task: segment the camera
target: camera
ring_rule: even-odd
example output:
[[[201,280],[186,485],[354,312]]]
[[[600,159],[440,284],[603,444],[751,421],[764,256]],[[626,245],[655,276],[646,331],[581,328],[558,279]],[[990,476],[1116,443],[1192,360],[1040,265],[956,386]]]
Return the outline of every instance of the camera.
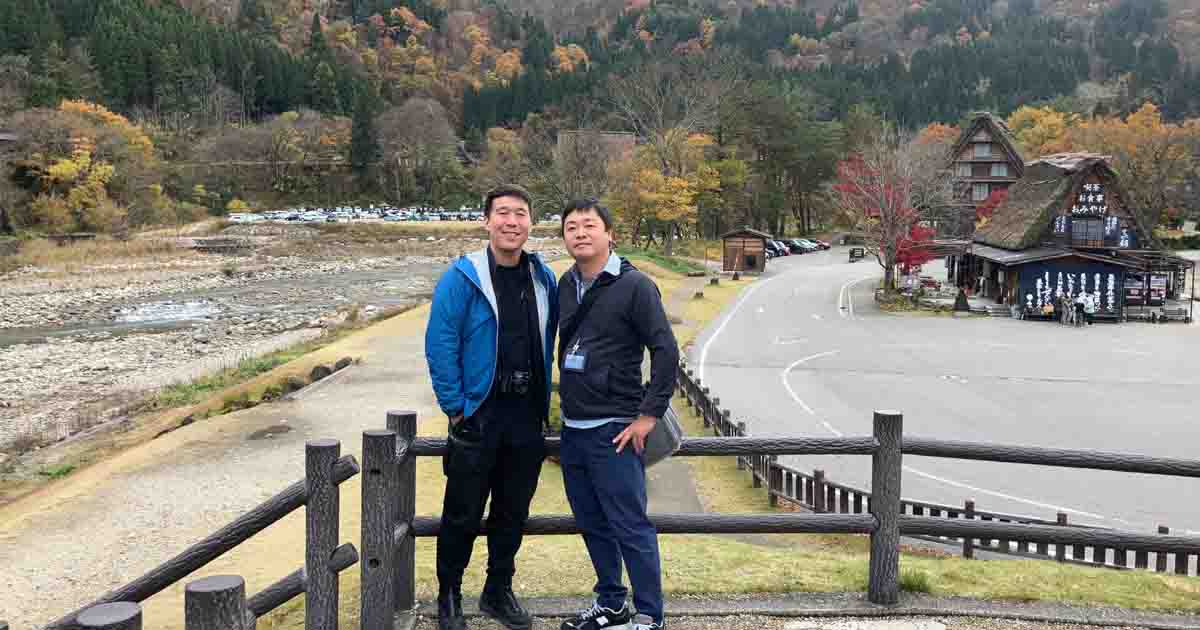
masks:
[[[499,383],[499,392],[504,394],[523,395],[527,394],[530,388],[532,373],[528,371],[513,370],[504,373],[500,376]]]

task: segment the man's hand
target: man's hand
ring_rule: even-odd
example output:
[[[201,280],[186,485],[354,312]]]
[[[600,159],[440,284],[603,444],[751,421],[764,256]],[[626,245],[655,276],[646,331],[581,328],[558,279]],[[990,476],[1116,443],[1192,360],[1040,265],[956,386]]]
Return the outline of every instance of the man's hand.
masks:
[[[644,450],[646,438],[653,429],[657,421],[656,417],[641,415],[635,421],[631,423],[617,436],[613,439],[613,443],[617,445],[616,452],[620,453],[628,443],[632,440],[636,453],[641,454]]]

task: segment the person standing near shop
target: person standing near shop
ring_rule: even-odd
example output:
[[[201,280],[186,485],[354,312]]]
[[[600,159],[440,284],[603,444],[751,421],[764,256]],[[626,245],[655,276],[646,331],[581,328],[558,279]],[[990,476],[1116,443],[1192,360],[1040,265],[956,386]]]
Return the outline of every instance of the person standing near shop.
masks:
[[[1084,297],[1084,309],[1086,321],[1089,326],[1093,324],[1098,298],[1098,294],[1092,293],[1087,293]]]
[[[563,422],[561,460],[566,493],[597,576],[594,604],[561,624],[561,630],[603,630],[632,623],[632,630],[662,630],[664,618],[660,560],[656,529],[647,516],[647,497],[643,453],[647,437],[666,412],[675,386],[679,351],[656,284],[627,261],[612,253],[613,223],[609,211],[594,199],[568,203],[562,214],[563,238],[575,264],[559,281],[559,301],[563,309],[559,345],[560,396]],[[629,574],[637,615],[626,606],[627,589],[622,582],[622,563]],[[647,348],[652,358],[649,386],[642,386],[642,359]]]
[[[489,191],[484,210],[489,246],[458,258],[442,276],[434,292],[425,341],[426,358],[439,406],[449,419],[448,451],[442,462],[446,481],[441,527],[437,541],[438,612],[439,630],[465,630],[461,585],[489,494],[491,499],[487,522],[488,561],[487,578],[479,601],[481,611],[511,630],[527,630],[533,622],[512,591],[516,557],[544,458],[543,428],[547,420],[558,310],[558,292],[554,274],[537,255],[523,251],[532,226],[530,195],[522,188],[509,185]]]

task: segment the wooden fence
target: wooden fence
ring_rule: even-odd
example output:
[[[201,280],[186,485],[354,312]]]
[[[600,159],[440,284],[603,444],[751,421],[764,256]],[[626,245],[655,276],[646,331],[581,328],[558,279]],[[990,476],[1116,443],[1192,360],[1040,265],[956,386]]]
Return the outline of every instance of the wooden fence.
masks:
[[[1141,551],[1097,545],[1073,545],[1006,539],[982,539],[941,536],[915,535],[906,537],[959,548],[963,558],[974,558],[976,550],[1020,557],[1118,569],[1140,569],[1184,575],[1200,575],[1200,562],[1195,555],[1171,553],[1167,550]],[[869,491],[833,482],[819,469],[808,472],[778,462],[776,455],[752,455],[737,457],[737,469],[750,471],[753,488],[766,487],[770,504],[775,507],[780,500],[819,513],[861,514],[870,512],[871,495]],[[1108,528],[1070,523],[1066,513],[1058,512],[1054,521],[1025,516],[978,510],[974,499],[966,499],[962,505],[955,506],[901,498],[899,512],[903,515],[944,519],[961,519],[1004,524],[1022,524],[1114,531]],[[715,435],[741,437],[748,435],[746,422],[732,422],[729,411],[720,407],[720,402],[694,375],[685,362],[681,362],[678,381],[680,392],[701,417],[706,428],[711,428]],[[937,446],[907,437],[904,453],[920,454],[919,449],[932,450]],[[1170,528],[1159,525],[1157,532],[1163,535],[1170,534]]]
[[[300,506],[306,506],[306,565],[249,598],[239,576],[210,576],[189,582],[185,589],[185,625],[188,630],[248,630],[262,616],[300,594],[306,594],[305,629],[337,630],[339,608],[338,573],[358,562],[361,576],[360,628],[370,630],[411,627],[416,605],[415,538],[437,536],[440,516],[415,516],[416,457],[444,455],[446,438],[417,438],[415,412],[388,412],[386,430],[363,432],[360,547],[339,543],[339,484],[361,470],[352,456],[339,457],[340,443],[328,439],[306,443],[306,477],[149,573],[54,622],[48,627],[140,630],[143,624],[140,602],[194,572]],[[1200,461],[1144,457],[1135,455],[931,440],[903,436],[903,417],[897,412],[877,411],[871,436],[827,438],[746,438],[743,426],[736,437],[686,438],[677,456],[735,456],[753,472],[756,483],[767,483],[773,498],[803,501],[808,496],[824,513],[685,514],[652,514],[651,520],[662,534],[766,533],[870,534],[868,600],[880,606],[898,603],[900,535],[976,541],[1020,541],[1016,544],[1156,554],[1156,558],[1187,558],[1200,553],[1200,537],[1137,534],[1103,529],[905,513],[902,508],[901,477],[903,454],[1118,471],[1200,478]],[[863,455],[872,457],[872,494],[804,477],[777,464],[778,455]],[[680,382],[689,399],[721,431],[733,431],[729,416],[683,368],[688,380]],[[533,515],[524,529],[530,535],[574,535],[580,532],[570,515]],[[557,454],[559,438],[546,438],[547,453]]]

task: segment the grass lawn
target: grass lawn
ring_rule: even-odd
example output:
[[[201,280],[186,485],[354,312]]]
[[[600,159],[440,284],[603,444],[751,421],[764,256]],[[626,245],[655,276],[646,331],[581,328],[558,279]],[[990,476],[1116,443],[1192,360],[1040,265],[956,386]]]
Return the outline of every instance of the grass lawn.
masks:
[[[669,595],[762,592],[854,592],[866,589],[868,537],[845,535],[787,535],[768,536],[670,535],[660,536],[664,588]],[[904,552],[901,559],[902,585],[907,589],[930,593],[1023,601],[1054,600],[1170,610],[1200,611],[1200,580],[1169,575],[1084,568],[1037,561],[972,561]],[[536,536],[527,538],[519,559],[515,588],[521,596],[589,595],[594,579],[582,540],[576,536]],[[686,459],[694,472],[695,484],[707,511],[727,513],[770,511],[764,490],[751,488],[748,473],[736,471],[733,458],[700,457]],[[685,302],[676,334],[683,347],[750,283],[721,280],[720,286],[704,286],[704,298]],[[417,514],[439,514],[445,479],[438,458],[419,458],[417,468]],[[535,514],[569,514],[559,467],[547,460],[531,510]],[[426,538],[417,541],[416,568],[418,598],[426,602],[436,595],[434,540]],[[359,608],[359,570],[357,566],[342,573],[342,622],[356,624]],[[261,629],[303,628],[303,596],[258,622]],[[468,597],[482,589],[487,553],[486,542],[479,539],[463,584]],[[643,266],[658,282],[665,296],[686,280],[653,265]],[[358,510],[358,482],[354,478],[342,486],[344,521]],[[703,435],[702,422],[677,398],[675,403],[690,435]],[[439,418],[427,418],[418,427],[419,435],[444,435],[445,423]],[[358,527],[344,522],[343,531],[353,539]]]

